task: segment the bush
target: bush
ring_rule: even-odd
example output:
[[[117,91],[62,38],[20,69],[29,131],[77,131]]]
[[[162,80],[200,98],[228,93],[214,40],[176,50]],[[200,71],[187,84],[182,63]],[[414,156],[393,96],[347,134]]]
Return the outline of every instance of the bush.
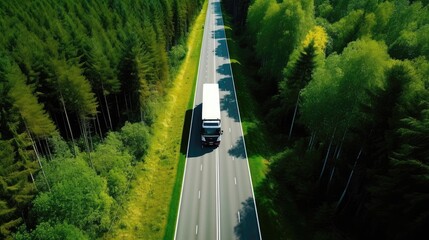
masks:
[[[78,157],[75,159],[56,159],[45,165],[45,173],[51,184],[49,192],[42,192],[37,196],[33,202],[33,216],[37,216],[37,223],[48,222],[55,224],[66,222],[75,226],[85,231],[93,238],[107,229],[111,221],[110,214],[112,199],[107,193],[107,186],[106,181],[95,173],[82,158]],[[38,178],[43,177],[39,173]]]
[[[85,240],[90,238],[83,233],[80,229],[75,226],[65,223],[54,224],[52,227],[48,222],[44,222],[39,224],[35,230],[31,234],[31,239],[38,240]]]
[[[119,136],[128,152],[133,155],[136,161],[140,161],[146,152],[148,148],[149,144],[150,134],[147,126],[143,123],[131,123],[127,122],[124,127],[120,130]]]

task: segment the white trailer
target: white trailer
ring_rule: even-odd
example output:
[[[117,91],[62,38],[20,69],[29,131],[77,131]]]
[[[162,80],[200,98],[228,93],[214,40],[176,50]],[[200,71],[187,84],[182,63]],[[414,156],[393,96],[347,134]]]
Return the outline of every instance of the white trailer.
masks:
[[[220,144],[222,132],[221,127],[220,104],[219,93],[219,89],[218,84],[205,83],[203,86],[203,91],[202,114],[201,136],[202,146],[217,146]]]

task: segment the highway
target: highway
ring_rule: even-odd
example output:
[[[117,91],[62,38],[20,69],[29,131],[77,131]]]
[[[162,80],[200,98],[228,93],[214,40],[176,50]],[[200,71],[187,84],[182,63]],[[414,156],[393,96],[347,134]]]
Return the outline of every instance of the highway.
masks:
[[[185,169],[176,228],[174,238],[178,240],[190,240],[195,239],[208,240],[247,239],[245,240],[261,239],[259,224],[246,151],[231,67],[221,9],[220,0],[209,0],[207,14],[204,26],[204,32],[198,72],[198,78],[196,87]],[[223,134],[219,148],[201,147],[200,132],[202,105],[202,83],[218,83],[220,90],[221,115]]]

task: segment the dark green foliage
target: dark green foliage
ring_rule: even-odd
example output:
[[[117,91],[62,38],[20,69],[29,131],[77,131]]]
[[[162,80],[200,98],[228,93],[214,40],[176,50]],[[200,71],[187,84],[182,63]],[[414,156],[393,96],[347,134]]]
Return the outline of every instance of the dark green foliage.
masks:
[[[135,161],[140,161],[146,152],[149,145],[149,141],[150,135],[148,128],[144,123],[136,123],[134,124],[126,123],[119,133],[119,137],[122,141],[125,147],[130,153],[133,157]]]
[[[277,224],[291,216],[289,209],[292,199],[305,219],[302,239],[418,239],[425,234],[429,214],[427,205],[429,193],[428,151],[429,87],[428,39],[429,9],[426,1],[413,1],[401,0],[389,1],[365,0],[359,1],[339,0],[291,1],[269,1],[255,0],[248,6],[246,34],[257,62],[260,66],[259,79],[248,81],[260,91],[253,94],[266,103],[267,123],[272,125],[273,138],[278,140],[278,146],[287,149],[271,158],[270,170],[263,183],[264,190],[260,190],[261,203]],[[304,37],[314,24],[320,24],[328,34],[325,56],[317,58],[301,50]],[[296,122],[303,127],[289,139],[287,134],[292,116],[297,116]],[[231,10],[233,17],[239,18],[240,14],[234,14],[234,1],[228,1],[226,7]],[[289,234],[281,232],[279,239],[285,238]],[[283,82],[279,75],[285,73]],[[311,237],[305,235],[309,230]]]
[[[429,166],[417,160],[412,160],[408,158],[403,158],[400,160],[392,160],[385,174],[377,176],[373,180],[374,185],[368,189],[370,194],[371,199],[367,204],[368,212],[372,215],[370,222],[371,227],[379,228],[378,232],[385,232],[385,238],[392,239],[399,239],[418,238],[424,234],[429,218],[429,209],[426,203],[429,199],[429,192],[428,190],[429,182],[428,178],[429,174]],[[395,213],[393,218],[391,213]],[[398,231],[399,227],[403,231]]]
[[[233,25],[237,28],[238,33],[243,30],[246,23],[247,14],[247,10],[249,6],[251,1],[249,0],[225,0],[227,1],[222,1],[226,11],[232,16],[232,21]]]
[[[5,141],[1,140],[0,143],[0,194],[1,198],[0,203],[0,219],[2,219],[0,230],[0,236],[4,237],[9,235],[13,229],[23,222],[23,219],[17,214],[24,209],[26,204],[32,199],[33,186],[27,181],[27,176],[29,172],[29,166],[25,166],[23,162],[15,162],[14,157],[13,146],[10,141]]]
[[[152,102],[161,95],[169,77],[167,51],[182,38],[185,36],[191,21],[202,4],[201,0],[164,0],[160,1],[144,1],[129,3],[117,1],[103,3],[80,1],[36,1],[20,3],[13,1],[1,4],[2,13],[0,17],[1,25],[0,29],[4,34],[0,47],[1,51],[10,56],[18,65],[26,78],[26,84],[34,84],[37,99],[45,105],[48,112],[54,119],[61,133],[67,138],[86,133],[87,129],[75,132],[76,126],[61,120],[68,113],[71,122],[75,122],[75,116],[83,124],[88,121],[87,117],[93,117],[97,114],[100,119],[93,127],[96,133],[119,127],[127,120],[135,121],[143,119],[149,123],[153,120],[154,116],[150,114]]]
[[[279,192],[281,193],[287,191],[293,194],[293,198],[303,207],[315,200],[313,195],[314,189],[314,175],[310,174],[312,169],[317,171],[315,167],[316,166],[315,162],[317,154],[309,154],[305,156],[300,155],[292,150],[286,150],[283,152],[272,158],[271,172],[270,174],[278,184]],[[279,193],[278,200],[280,201],[287,196]]]
[[[127,122],[144,122],[150,125],[156,117],[156,105],[176,72],[169,69],[177,67],[187,50],[175,45],[184,40],[192,20],[203,4],[203,0],[113,1],[98,1],[74,0],[56,1],[51,0],[19,1],[0,1],[0,100],[1,184],[0,207],[0,238],[9,238],[19,224],[26,224],[28,234],[21,230],[21,237],[39,239],[46,233],[46,239],[62,239],[66,236],[72,239],[92,238],[101,234],[109,223],[110,201],[118,201],[113,204],[116,208],[127,190],[132,170],[132,164],[142,160],[149,143],[149,127],[145,125],[132,126],[128,123],[119,136],[107,137],[107,142],[99,144],[95,153],[91,153],[95,145],[106,136],[106,131],[119,129]],[[74,202],[65,195],[69,190],[81,195],[97,192],[99,198],[93,196],[75,212],[68,212],[52,201],[69,201],[77,208],[83,198]],[[56,163],[64,161],[72,166],[70,170],[58,169],[58,174],[74,174],[81,177],[69,181],[50,172]],[[36,218],[29,211],[30,203],[36,191],[40,191],[35,210],[41,215]],[[73,184],[90,188],[78,188],[70,190]],[[47,173],[43,172],[44,163],[49,165]],[[77,157],[76,165],[71,164],[73,157]],[[37,180],[34,185],[31,180],[37,175]],[[94,180],[94,185],[84,183]],[[90,202],[95,199],[100,205]]]
[[[30,89],[26,87],[18,73],[17,78],[10,72],[18,69],[11,70],[10,62],[4,58],[0,58],[1,62],[0,67],[0,90],[1,94],[0,101],[0,204],[0,238],[8,238],[18,225],[28,220],[25,215],[28,210],[28,206],[32,199],[36,190],[36,185],[29,181],[38,168],[32,149],[32,141],[29,130],[22,120],[24,116],[33,124],[38,120],[40,125],[46,123],[48,124],[40,127],[31,124],[33,130],[43,136],[44,133],[51,134],[43,130],[48,129],[53,126],[42,110],[42,108],[32,97]],[[21,90],[23,94],[22,99],[18,99],[20,103],[16,103],[17,95]],[[31,118],[30,113],[35,114],[34,119]],[[11,79],[20,80],[16,83]],[[42,128],[47,125],[48,128]],[[26,105],[23,101],[27,101]]]
[[[316,51],[313,40],[309,45],[304,48],[294,66],[292,69],[286,69],[289,71],[285,73],[287,81],[287,85],[291,88],[297,89],[301,89],[305,87],[309,82],[312,78],[313,72],[316,65],[316,61],[315,59],[316,55]]]
[[[172,47],[170,51],[169,50],[169,55],[170,73],[174,75],[177,73],[179,67],[181,62],[184,60],[187,51],[185,43],[182,41],[177,45]]]
[[[298,59],[292,63],[290,67],[286,67],[284,71],[285,78],[279,85],[280,92],[279,95],[274,97],[278,102],[274,108],[270,112],[268,119],[273,123],[274,127],[281,125],[288,126],[286,125],[292,126],[291,121],[293,121],[296,116],[295,108],[299,105],[299,95],[301,91],[311,80],[316,66],[316,52],[313,40],[309,45],[305,47],[299,55]],[[290,127],[285,127],[280,129],[281,132],[286,133],[290,130]]]

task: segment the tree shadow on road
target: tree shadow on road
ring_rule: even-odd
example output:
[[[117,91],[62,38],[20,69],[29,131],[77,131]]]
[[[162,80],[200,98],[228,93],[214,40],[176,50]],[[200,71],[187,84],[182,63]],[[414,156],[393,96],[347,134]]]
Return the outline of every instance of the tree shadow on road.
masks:
[[[227,45],[227,41],[226,38],[222,38],[224,39],[218,39],[217,43],[218,42],[219,43],[215,50],[215,52],[216,56],[221,57],[224,59],[228,59],[229,55],[228,57]]]
[[[231,74],[231,70],[229,64],[222,64],[217,70],[217,72],[221,74],[226,76],[218,81],[220,93],[220,97],[221,111],[226,111],[228,116],[228,117],[232,118],[235,122],[239,122],[239,115],[235,93],[233,82]]]
[[[242,203],[242,207],[239,212],[240,212],[240,216],[239,223],[234,227],[234,231],[237,238],[237,239],[244,240],[259,240],[260,238],[256,216],[256,212],[255,208],[254,199],[250,197],[248,199],[243,202]]]
[[[234,146],[228,151],[229,155],[230,155],[238,159],[239,158],[246,159],[246,157],[244,145],[244,141],[242,136],[240,136],[240,137],[236,142]]]

